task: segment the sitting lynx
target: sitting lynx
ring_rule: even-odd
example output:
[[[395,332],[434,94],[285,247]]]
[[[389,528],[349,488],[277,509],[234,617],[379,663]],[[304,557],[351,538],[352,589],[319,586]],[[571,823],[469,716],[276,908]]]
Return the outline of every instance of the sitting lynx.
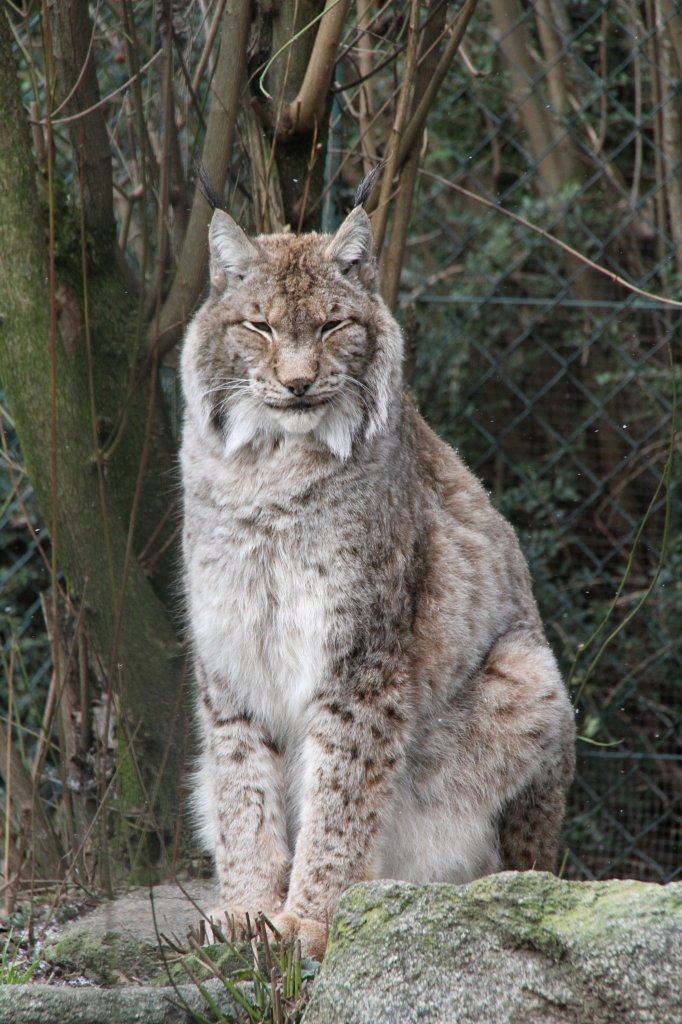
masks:
[[[298,936],[308,954],[322,955],[331,914],[340,893],[354,882],[380,877],[461,883],[500,869],[553,869],[574,757],[574,717],[553,656],[544,637],[527,569],[515,536],[456,453],[435,436],[403,394],[401,330],[378,295],[369,218],[358,205],[333,236],[313,234],[247,237],[228,215],[217,210],[210,225],[211,293],[189,327],[181,360],[186,413],[182,448],[185,581],[203,747],[195,784],[195,804],[203,839],[215,857],[222,911],[237,917],[263,909],[285,937]]]

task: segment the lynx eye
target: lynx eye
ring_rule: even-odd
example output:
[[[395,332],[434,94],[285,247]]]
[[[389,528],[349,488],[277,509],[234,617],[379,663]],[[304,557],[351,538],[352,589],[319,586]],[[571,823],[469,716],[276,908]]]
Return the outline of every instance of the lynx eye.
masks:
[[[242,322],[243,326],[258,333],[271,337],[272,335],[272,329],[266,320],[254,321],[246,320]]]
[[[330,320],[325,323],[322,328],[322,334],[327,335],[335,331],[341,327],[346,326],[350,321],[346,319],[344,320]]]

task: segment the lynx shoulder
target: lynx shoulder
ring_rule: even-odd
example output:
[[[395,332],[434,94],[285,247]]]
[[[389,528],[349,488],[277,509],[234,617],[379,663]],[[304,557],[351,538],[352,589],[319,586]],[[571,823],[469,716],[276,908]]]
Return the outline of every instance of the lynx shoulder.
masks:
[[[222,912],[266,911],[285,935],[298,935],[307,951],[320,954],[338,894],[355,881],[385,876],[419,882],[463,882],[500,869],[553,869],[574,761],[574,718],[555,661],[544,637],[526,566],[515,536],[456,453],[434,435],[402,393],[400,329],[377,293],[369,219],[356,207],[335,234],[246,236],[228,215],[217,210],[210,226],[211,293],[189,326],[181,360],[186,407],[182,452],[184,495],[184,577],[203,750],[194,782],[194,803],[202,837],[215,858]]]

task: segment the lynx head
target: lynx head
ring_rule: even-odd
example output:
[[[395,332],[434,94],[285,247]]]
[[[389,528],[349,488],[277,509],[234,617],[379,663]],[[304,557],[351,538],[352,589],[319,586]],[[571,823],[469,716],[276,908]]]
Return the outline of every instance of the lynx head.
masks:
[[[390,405],[400,388],[402,344],[399,328],[377,293],[375,264],[369,218],[361,207],[356,207],[333,236],[315,234],[248,237],[226,213],[216,209],[209,230],[211,291],[188,329],[182,360],[182,376],[188,415],[205,437],[218,438],[226,455],[252,443],[285,435],[314,438],[342,460],[349,458],[355,439],[370,439],[386,428]]]

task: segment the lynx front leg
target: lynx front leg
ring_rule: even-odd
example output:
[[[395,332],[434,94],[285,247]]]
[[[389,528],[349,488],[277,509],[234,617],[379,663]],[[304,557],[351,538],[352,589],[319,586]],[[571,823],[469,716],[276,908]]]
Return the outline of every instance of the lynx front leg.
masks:
[[[248,910],[254,918],[257,910],[273,913],[282,907],[289,861],[282,783],[281,756],[258,725],[246,714],[218,714],[207,690],[202,698],[201,715],[204,731],[204,751],[198,782],[197,805],[204,837],[214,853],[221,905],[210,916],[223,917],[226,912],[240,924]]]
[[[326,943],[326,933],[338,896],[351,884],[374,877],[376,855],[385,814],[393,789],[397,765],[403,749],[406,717],[400,707],[398,687],[392,683],[379,689],[358,690],[344,700],[332,700],[316,705],[304,749],[305,793],[285,912],[273,921],[283,934],[300,936],[303,946],[319,955]]]

